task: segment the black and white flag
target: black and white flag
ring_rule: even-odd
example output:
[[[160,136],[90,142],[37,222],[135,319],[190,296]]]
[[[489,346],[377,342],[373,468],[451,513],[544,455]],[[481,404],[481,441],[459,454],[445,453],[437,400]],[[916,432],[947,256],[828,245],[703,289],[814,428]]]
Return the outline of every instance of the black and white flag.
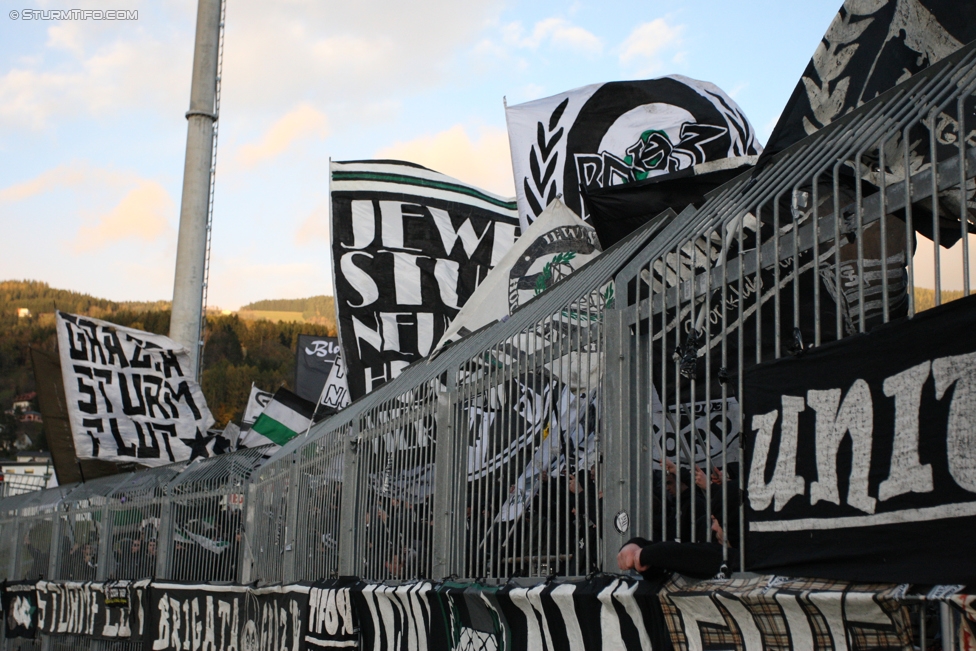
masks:
[[[338,412],[350,404],[349,390],[346,375],[345,363],[339,353],[335,359],[321,394],[320,406],[322,413],[326,414]]]
[[[10,582],[4,581],[2,593],[2,606],[5,622],[5,638],[35,638],[37,631],[37,604],[35,586],[34,581],[22,581]]]
[[[664,586],[659,596],[674,649],[816,649],[824,651],[847,649],[912,649],[912,628],[908,610],[900,599],[905,595],[906,585],[860,585],[830,581],[767,576],[695,582],[677,575]]]
[[[745,548],[749,570],[797,576],[851,580],[920,583],[976,583],[976,558],[969,543],[976,524],[976,347],[972,334],[976,325],[976,297],[967,297],[921,313],[913,319],[893,322],[864,335],[854,336],[747,370],[744,375],[748,531]]]
[[[249,399],[242,418],[242,424],[241,431],[245,432],[250,429],[261,414],[270,402],[273,397],[273,392],[262,391],[252,383]]]
[[[594,229],[585,223],[557,198],[546,209],[492,271],[451,323],[447,331],[435,347],[435,351],[487,325],[510,315],[523,304],[539,295],[564,278],[599,255],[601,248]]]
[[[942,0],[846,0],[826,31],[781,115],[768,141],[764,158],[783,150],[949,55],[976,38],[976,4]],[[956,132],[958,125],[952,120],[939,120],[940,127]],[[955,143],[957,136],[951,133],[952,141],[940,136],[939,143]]]
[[[452,320],[491,269],[504,257],[519,235],[518,218],[514,200],[499,197],[417,165],[395,161],[331,163],[332,244],[339,336],[351,399],[356,399],[397,376],[405,367],[429,354]]]
[[[338,339],[334,337],[327,337],[312,335],[298,335],[296,358],[295,393],[304,399],[315,402],[322,393],[323,386],[325,385],[339,352]]]
[[[138,463],[147,466],[161,466],[199,456],[208,457],[215,437],[206,433],[214,422],[200,387],[189,372],[191,368],[189,356],[184,347],[167,337],[117,325],[97,319],[58,312],[57,330],[67,409],[77,458]]]
[[[675,75],[651,80],[595,84],[507,108],[507,115],[520,221],[524,231],[560,193],[570,210],[587,219],[579,188],[601,188],[637,181],[720,159],[756,156],[762,151],[747,117],[729,96],[713,84]]]

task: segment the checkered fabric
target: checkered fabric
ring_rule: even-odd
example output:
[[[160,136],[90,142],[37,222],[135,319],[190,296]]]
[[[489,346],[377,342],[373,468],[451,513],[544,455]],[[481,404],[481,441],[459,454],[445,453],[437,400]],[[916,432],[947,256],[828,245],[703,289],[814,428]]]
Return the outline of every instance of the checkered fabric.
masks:
[[[713,580],[696,582],[677,575],[665,586],[660,595],[666,623],[675,648],[680,651],[699,645],[705,649],[744,649],[742,625],[755,626],[761,636],[763,649],[774,651],[784,651],[795,648],[798,640],[813,644],[813,651],[831,651],[836,648],[846,648],[849,640],[852,649],[881,649],[902,650],[911,648],[911,629],[907,611],[897,598],[898,586],[883,584],[855,584],[819,579],[793,579],[765,576],[747,579]],[[689,628],[683,618],[689,616],[675,603],[674,599],[705,599],[711,602],[706,610],[720,613],[726,625],[703,621],[695,622],[701,638],[692,644],[687,637]],[[802,631],[792,631],[787,617],[777,596],[788,596],[795,600],[804,615],[809,629]],[[825,613],[816,605],[826,597],[838,600],[843,615],[840,621],[829,622]],[[887,616],[889,623],[877,623],[876,610],[870,622],[857,622],[858,613],[871,601]],[[751,616],[751,622],[739,623],[722,600],[737,600]],[[832,630],[844,630],[846,640],[834,640]]]

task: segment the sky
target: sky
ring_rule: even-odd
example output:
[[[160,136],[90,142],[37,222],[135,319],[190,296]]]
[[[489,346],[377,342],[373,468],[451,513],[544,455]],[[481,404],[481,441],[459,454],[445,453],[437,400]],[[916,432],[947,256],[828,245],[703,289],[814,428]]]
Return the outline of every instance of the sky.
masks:
[[[736,100],[764,142],[842,0],[739,0],[566,1],[334,0],[227,1],[208,304],[229,309],[267,298],[295,298],[332,293],[328,216],[328,159],[397,158],[412,161],[502,195],[515,195],[502,98],[512,105],[592,83],[680,74],[715,83]],[[3,0],[0,27],[0,279],[31,279],[113,300],[169,300],[172,295],[196,11],[194,0],[92,1]],[[136,9],[137,21],[12,20],[12,9]]]

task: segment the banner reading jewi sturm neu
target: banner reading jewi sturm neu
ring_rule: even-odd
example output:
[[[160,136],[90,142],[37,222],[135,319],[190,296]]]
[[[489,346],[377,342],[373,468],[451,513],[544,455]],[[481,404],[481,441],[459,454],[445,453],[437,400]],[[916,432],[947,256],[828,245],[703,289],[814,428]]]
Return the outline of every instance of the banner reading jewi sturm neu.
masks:
[[[199,385],[187,372],[191,368],[188,354],[182,346],[167,337],[116,325],[97,319],[60,312],[56,321],[67,409],[77,458],[137,463],[148,466],[158,466],[189,459],[194,452],[199,456],[208,456],[206,431],[214,422]]]
[[[587,215],[581,200],[580,187],[601,188],[644,179],[720,159],[753,156],[762,152],[749,121],[732,99],[714,84],[676,75],[650,80],[595,84],[507,108],[507,117],[520,220],[524,231],[560,193],[568,208],[585,219]]]
[[[356,399],[397,376],[406,366],[428,355],[445,332],[448,325],[487,274],[500,261],[518,237],[518,219],[514,201],[493,195],[426,168],[396,160],[331,163],[332,244],[339,336],[351,399]]]
[[[797,576],[921,584],[976,583],[976,560],[972,538],[976,525],[976,427],[976,297],[967,297],[857,336],[806,351],[803,355],[756,366],[745,372],[744,403],[748,476],[746,560],[750,570]]]

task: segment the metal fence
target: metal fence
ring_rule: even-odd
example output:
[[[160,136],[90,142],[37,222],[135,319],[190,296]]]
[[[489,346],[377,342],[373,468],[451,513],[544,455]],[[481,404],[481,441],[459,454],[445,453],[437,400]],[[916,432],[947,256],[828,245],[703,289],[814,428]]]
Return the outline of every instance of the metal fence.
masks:
[[[696,210],[688,208],[616,276],[617,307],[606,315],[616,333],[609,338],[607,424],[606,464],[621,473],[607,488],[607,512],[629,513],[631,530],[652,539],[710,540],[720,534],[745,557],[738,436],[743,429],[740,405],[743,372],[753,365],[871,329],[896,318],[916,313],[921,298],[935,305],[969,293],[976,161],[976,97],[976,55],[970,46],[777,156],[763,171],[734,180]],[[625,536],[605,526],[608,550],[616,547]]]
[[[744,554],[739,447],[743,371],[753,365],[860,332],[970,292],[970,237],[976,170],[976,52],[969,46],[715,192],[702,206],[660,216],[513,314],[421,362],[265,459],[260,449],[0,499],[0,566],[6,578],[101,579],[148,578],[269,584],[352,574],[370,580],[579,576],[616,567],[615,554],[625,538],[727,541],[727,553]]]

